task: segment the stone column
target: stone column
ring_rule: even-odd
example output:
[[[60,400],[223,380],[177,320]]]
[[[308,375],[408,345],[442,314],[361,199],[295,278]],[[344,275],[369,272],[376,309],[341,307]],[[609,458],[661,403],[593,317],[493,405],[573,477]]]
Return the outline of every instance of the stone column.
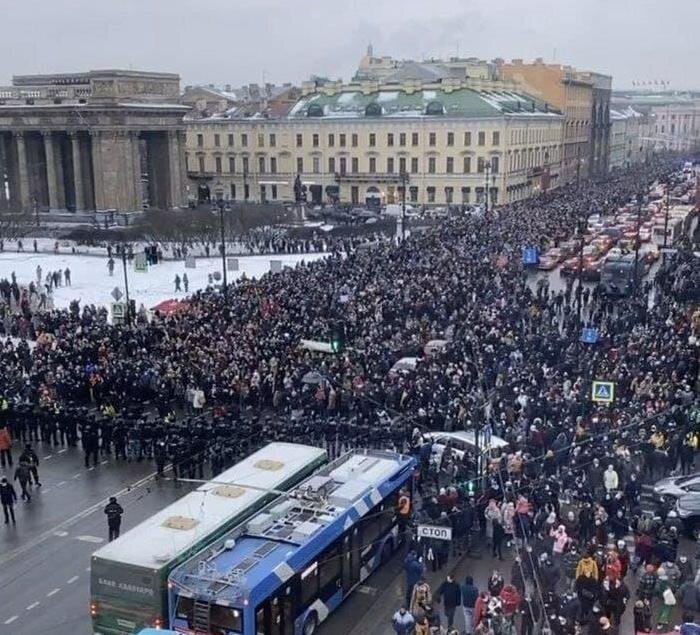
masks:
[[[133,171],[134,189],[133,200],[134,198],[134,211],[141,211],[143,206],[143,198],[141,174],[141,159],[139,135],[139,131],[133,131],[130,133],[131,145],[131,163]]]
[[[102,136],[100,131],[90,130],[91,142],[91,149],[93,170],[95,210],[102,210],[106,209],[105,205],[104,184],[104,177],[102,163],[102,151],[101,142]]]
[[[44,131],[42,133],[44,142],[46,165],[46,174],[49,203],[49,210],[57,209],[59,207],[58,200],[57,178],[52,133]]]
[[[170,188],[169,197],[169,204],[171,208],[182,206],[181,193],[180,155],[177,131],[173,130],[168,130],[168,167]]]
[[[80,139],[77,132],[70,132],[69,137],[71,142],[73,170],[73,180],[74,188],[76,213],[85,210],[85,202],[84,187],[81,158]]]
[[[15,132],[14,136],[16,144],[18,184],[19,194],[18,200],[22,210],[30,210],[30,201],[29,178],[25,139],[23,132]]]

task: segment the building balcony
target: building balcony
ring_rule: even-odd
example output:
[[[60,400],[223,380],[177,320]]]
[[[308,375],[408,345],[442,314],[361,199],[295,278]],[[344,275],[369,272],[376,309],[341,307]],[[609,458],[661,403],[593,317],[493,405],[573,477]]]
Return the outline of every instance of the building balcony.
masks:
[[[367,183],[365,182],[378,183],[399,184],[403,181],[400,173],[378,172],[357,172],[351,173],[349,172],[343,173],[335,172],[334,179],[339,183]],[[407,179],[410,181],[410,174]]]

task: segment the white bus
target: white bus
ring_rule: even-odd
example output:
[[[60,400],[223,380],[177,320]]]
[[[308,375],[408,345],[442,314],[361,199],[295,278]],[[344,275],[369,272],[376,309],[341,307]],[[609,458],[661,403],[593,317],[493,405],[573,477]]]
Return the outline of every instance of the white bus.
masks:
[[[234,466],[162,510],[94,553],[91,562],[91,612],[94,632],[98,635],[123,635],[135,633],[146,627],[164,628],[168,617],[167,595],[167,578],[173,568],[213,542],[228,530],[249,518],[276,496],[278,491],[285,491],[295,486],[327,461],[326,453],[323,449],[292,443],[270,443]]]

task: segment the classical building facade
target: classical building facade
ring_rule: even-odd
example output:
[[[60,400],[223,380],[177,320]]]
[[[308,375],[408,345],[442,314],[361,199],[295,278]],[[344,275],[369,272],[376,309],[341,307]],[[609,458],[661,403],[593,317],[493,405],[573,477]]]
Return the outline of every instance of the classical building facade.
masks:
[[[504,202],[525,198],[540,190],[557,186],[560,181],[563,116],[547,104],[516,89],[516,84],[451,78],[432,83],[410,80],[401,83],[359,82],[344,84],[338,82],[304,83],[302,96],[285,116],[215,117],[187,122],[187,167],[192,191],[234,200],[294,200],[293,187],[297,174],[309,190],[312,203],[336,199],[348,203],[364,203],[369,197],[384,203],[400,202],[405,189],[406,201],[427,206],[483,202],[488,187],[489,202]]]
[[[0,209],[44,211],[137,211],[147,206],[164,209],[179,207],[187,202],[184,177],[185,132],[183,118],[188,109],[179,103],[179,77],[172,74],[113,70],[68,74],[13,77],[12,87],[0,87]]]
[[[668,150],[691,153],[700,152],[700,94],[689,92],[635,90],[633,91],[620,91],[613,94],[613,107],[618,110],[632,108],[643,115],[647,121],[647,129],[643,137],[643,141],[650,151]]]
[[[579,78],[592,84],[591,125],[589,149],[589,157],[590,175],[600,177],[607,175],[611,138],[611,130],[610,105],[612,89],[612,77],[597,72],[582,72],[578,74]]]
[[[550,103],[564,114],[564,133],[562,167],[562,183],[570,183],[587,177],[593,173],[592,156],[598,156],[593,146],[593,133],[594,85],[592,79],[570,67],[556,64],[546,64],[540,58],[531,63],[525,63],[520,59],[515,59],[510,62],[501,62],[498,66],[503,77],[517,81],[534,95]]]

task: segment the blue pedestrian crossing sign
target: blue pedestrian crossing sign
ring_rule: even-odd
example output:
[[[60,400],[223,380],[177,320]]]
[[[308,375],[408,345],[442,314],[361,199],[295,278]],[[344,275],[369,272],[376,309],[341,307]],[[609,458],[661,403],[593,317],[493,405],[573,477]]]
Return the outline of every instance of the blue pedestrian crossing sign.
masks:
[[[612,403],[614,398],[614,382],[594,381],[592,387],[592,400],[596,402],[608,403]]]
[[[535,247],[523,247],[522,250],[522,261],[523,265],[537,265],[539,261],[539,250]]]
[[[599,340],[598,331],[596,328],[583,328],[582,331],[581,340],[583,343],[594,344]]]

